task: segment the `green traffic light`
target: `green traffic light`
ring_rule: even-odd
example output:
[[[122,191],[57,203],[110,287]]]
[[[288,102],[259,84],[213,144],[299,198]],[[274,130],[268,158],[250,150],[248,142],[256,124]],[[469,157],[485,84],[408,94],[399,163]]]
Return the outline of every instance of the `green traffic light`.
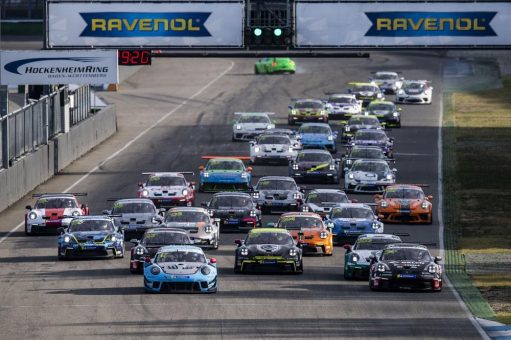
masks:
[[[256,30],[255,28],[253,32],[254,34],[254,35],[258,37],[262,35],[262,30],[260,28],[256,28]]]
[[[282,35],[282,30],[279,28],[274,29],[274,32],[273,32],[276,37],[278,37]]]

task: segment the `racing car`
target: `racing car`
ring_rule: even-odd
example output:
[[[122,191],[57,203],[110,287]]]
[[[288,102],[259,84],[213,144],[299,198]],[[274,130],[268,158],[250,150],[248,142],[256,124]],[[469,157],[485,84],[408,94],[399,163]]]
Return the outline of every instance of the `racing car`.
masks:
[[[261,178],[253,189],[251,194],[254,200],[263,213],[267,213],[287,211],[296,211],[300,210],[303,203],[303,195],[302,191],[293,178],[281,176],[266,176]]]
[[[294,238],[300,242],[303,253],[312,253],[321,254],[325,256],[331,256],[333,253],[333,237],[331,231],[324,223],[320,215],[309,212],[291,212],[281,215],[281,216],[276,224],[268,223],[268,227],[274,226],[274,227],[288,230]]]
[[[331,128],[328,124],[324,123],[305,123],[299,128],[297,138],[299,138],[303,147],[312,147],[325,148],[333,153],[337,152],[336,142],[337,136],[337,131],[333,132]]]
[[[58,239],[58,259],[61,260],[73,258],[81,258],[104,257],[110,256],[116,258],[123,258],[124,254],[124,239],[122,227],[116,227],[113,222],[112,218],[105,216],[77,216],[72,219],[67,228],[62,227],[58,228],[61,233]]]
[[[368,83],[360,82],[353,82],[348,84],[349,88],[347,90],[349,94],[354,94],[357,100],[362,101],[362,106],[364,107],[372,101],[377,99],[384,100],[384,95],[376,83],[372,82]]]
[[[133,198],[131,199],[120,199],[115,201],[111,210],[103,210],[103,215],[109,215],[113,217],[115,226],[123,228],[126,239],[137,238],[139,240],[146,230],[160,226],[163,221],[162,213],[164,213],[165,209],[158,210],[154,204],[150,199],[142,198]],[[109,199],[110,201],[115,199]]]
[[[294,61],[290,58],[286,58],[278,57],[279,58],[271,57],[267,57],[261,59],[257,61],[254,67],[255,74],[264,74],[285,73],[289,73],[294,74],[296,70],[296,66]]]
[[[290,162],[289,169],[289,176],[293,178],[298,182],[310,181],[315,180],[324,181],[337,184],[340,180],[339,169],[340,159],[334,159],[328,150],[301,150],[294,161]]]
[[[349,171],[356,160],[363,159],[370,159],[385,160],[389,163],[391,162],[395,162],[394,159],[387,158],[383,152],[379,147],[367,146],[355,146],[348,149],[346,154],[342,156],[342,176],[344,176],[346,171]]]
[[[433,220],[433,206],[431,202],[433,196],[426,196],[420,186],[414,185],[409,185],[397,184],[386,187],[382,195],[375,195],[376,213],[381,216],[380,220],[386,223],[415,223],[432,224]]]
[[[381,251],[386,245],[390,244],[401,243],[402,241],[400,237],[392,234],[363,234],[358,237],[353,246],[349,244],[345,244],[344,247],[346,250],[344,258],[344,277],[346,280],[355,279],[361,279],[368,280],[369,276],[370,262],[370,256],[376,252]]]
[[[336,120],[347,121],[352,115],[356,115],[362,113],[362,101],[356,99],[355,95],[351,94],[331,93],[326,101],[325,109],[326,108],[328,112],[328,116],[329,120]]]
[[[89,210],[88,206],[84,204],[80,205],[76,197],[79,196],[86,196],[86,193],[47,193],[43,194],[35,194],[31,197],[37,198],[36,202],[34,206],[26,205],[27,212],[25,215],[25,235],[31,235],[39,233],[57,232],[58,228],[68,225],[72,218],[82,215],[89,215]]]
[[[345,192],[341,190],[335,189],[316,189],[309,192],[306,198],[305,203],[302,210],[305,212],[313,212],[318,214],[323,217],[329,214],[332,209],[342,203],[346,203],[350,202]]]
[[[273,135],[275,134],[268,135],[264,134],[259,136],[256,141],[250,141],[250,163],[254,164],[258,163],[283,164],[287,165],[289,161],[295,158],[297,154],[297,146],[295,146],[289,136],[285,135]]]
[[[201,202],[202,206],[206,208],[210,217],[220,220],[220,231],[233,230],[240,231],[247,230],[261,226],[261,212],[257,207],[250,195],[246,193],[237,193],[223,192],[223,193],[215,193],[209,202]]]
[[[431,104],[432,100],[432,93],[433,87],[430,86],[430,82],[426,80],[408,80],[403,83],[402,88],[397,92],[396,97],[396,102],[401,103]]]
[[[331,209],[331,211],[328,215],[325,223],[332,228],[332,233],[337,244],[342,244],[346,242],[352,243],[360,234],[383,233],[384,229],[384,224],[380,222],[369,205],[361,203],[342,203]]]
[[[346,142],[350,140],[358,130],[370,130],[372,129],[377,130],[382,130],[385,128],[381,124],[377,117],[370,115],[355,115],[350,118],[346,124],[342,129],[341,141]]]
[[[328,123],[328,112],[322,100],[314,99],[296,99],[292,105],[288,106],[288,124],[293,125],[298,122],[310,121],[317,122],[321,122]]]
[[[370,130],[365,129],[363,130],[358,130],[352,138],[348,142],[348,147],[359,146],[376,146],[382,149],[386,157],[392,158],[392,151],[394,144],[394,137],[388,137],[384,131],[380,130]]]
[[[240,273],[251,271],[271,271],[292,272],[298,274],[303,274],[303,269],[302,250],[287,230],[274,228],[257,228],[250,231],[244,240],[236,240],[235,242],[238,246],[235,251],[235,256],[234,273]]]
[[[350,169],[345,169],[345,176],[344,187],[346,191],[358,193],[382,193],[388,185],[394,184],[396,179],[395,173],[397,169],[391,169],[385,160],[366,160],[364,159],[355,161]]]
[[[271,121],[269,116],[275,114],[270,112],[236,112],[235,115],[237,118],[233,124],[232,141],[248,141],[252,140],[257,136],[266,130],[275,128],[275,124]]]
[[[214,249],[218,249],[220,237],[220,233],[219,224],[220,220],[211,218],[207,210],[203,208],[188,207],[171,208],[166,214],[164,224],[166,227],[179,228],[186,231],[194,244],[200,246],[205,246]]]
[[[141,240],[133,239],[129,241],[136,245],[131,249],[130,266],[130,272],[134,274],[143,272],[144,264],[147,257],[153,259],[160,248],[169,245],[191,245],[192,242],[186,231],[180,229],[166,228],[153,228],[155,229],[150,229],[145,232]]]
[[[144,288],[146,292],[153,293],[216,293],[218,284],[217,281],[217,270],[216,259],[212,258],[208,261],[202,249],[196,246],[184,245],[172,245],[160,248],[153,259],[147,258],[144,263]]]
[[[194,172],[155,172],[153,173],[143,173],[143,175],[150,175],[145,183],[139,183],[138,196],[142,198],[146,198],[151,199],[157,208],[169,208],[175,206],[193,206],[195,198],[195,182],[188,182],[184,176],[185,174],[194,175]]]
[[[374,101],[370,102],[366,109],[366,115],[373,115],[383,124],[387,127],[392,128],[401,128],[401,108],[397,108],[393,102],[389,101],[379,100]]]
[[[208,163],[204,166],[199,166],[199,192],[206,192],[233,191],[248,191],[250,187],[252,167],[245,167],[243,160],[250,160],[250,157],[231,157],[209,156],[203,156],[202,159],[207,159]]]
[[[407,289],[430,290],[438,292],[442,290],[442,268],[439,264],[441,258],[437,256],[433,258],[427,247],[419,244],[401,243],[386,245],[382,251],[370,256],[371,261],[369,277],[369,286],[371,290],[396,289]]]
[[[399,76],[400,75],[396,72],[383,71],[373,72],[373,75],[368,79],[372,82],[376,83],[382,91],[386,92],[384,93],[394,94],[401,88],[403,84],[404,78]]]
[[[295,130],[279,128],[273,128],[275,129],[270,129],[262,133],[260,136],[283,135],[285,135],[289,137],[292,142],[293,147],[297,149],[301,149],[301,144],[298,138]]]

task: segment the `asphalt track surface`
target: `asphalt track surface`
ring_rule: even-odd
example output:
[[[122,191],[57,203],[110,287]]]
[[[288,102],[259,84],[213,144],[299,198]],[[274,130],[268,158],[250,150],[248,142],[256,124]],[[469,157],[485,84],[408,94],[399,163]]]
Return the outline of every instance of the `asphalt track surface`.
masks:
[[[56,236],[25,237],[22,228],[7,234],[23,220],[24,206],[34,201],[27,197],[0,215],[0,288],[2,339],[113,338],[119,336],[123,338],[159,337],[166,338],[391,338],[453,338],[468,339],[481,337],[449,288],[439,293],[409,292],[370,292],[366,281],[345,281],[342,274],[344,249],[337,246],[332,257],[305,257],[303,275],[234,275],[233,270],[235,241],[244,234],[222,234],[220,250],[207,252],[217,259],[219,267],[219,293],[210,295],[161,295],[143,294],[142,276],[132,275],[128,271],[129,255],[122,260],[56,261]],[[254,76],[252,59],[159,59],[127,80],[118,93],[105,93],[106,100],[117,105],[119,120],[119,133],[68,167],[63,173],[39,187],[35,192],[58,192],[68,189],[74,192],[89,192],[85,200],[95,214],[109,207],[108,198],[134,197],[142,171],[197,171],[202,155],[248,155],[248,144],[231,142],[231,127],[234,111],[275,111],[278,125],[285,126],[289,99],[293,97],[323,97],[323,91],[341,90],[348,81],[365,81],[371,72],[382,69],[402,71],[408,79],[430,79],[435,87],[433,104],[424,106],[403,106],[403,129],[393,129],[398,182],[429,184],[425,191],[437,200],[438,153],[437,148],[440,105],[442,57],[433,54],[415,53],[377,53],[366,59],[297,59],[298,71],[296,75]],[[385,231],[411,234],[405,241],[439,244],[437,217],[431,226],[387,225]],[[287,167],[254,166],[254,175],[287,175]],[[364,202],[372,202],[372,195],[353,196]],[[199,194],[196,203],[207,200],[210,194]],[[275,220],[278,216],[264,216],[264,222]],[[432,246],[434,255],[438,254],[438,247]]]

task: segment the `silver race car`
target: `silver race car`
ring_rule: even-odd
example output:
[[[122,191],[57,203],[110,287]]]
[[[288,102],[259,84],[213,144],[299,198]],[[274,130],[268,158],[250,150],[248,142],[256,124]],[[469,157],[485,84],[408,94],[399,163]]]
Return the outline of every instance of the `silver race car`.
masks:
[[[280,176],[266,176],[261,178],[253,189],[252,196],[254,200],[260,208],[263,213],[267,213],[287,211],[300,211],[303,201],[303,194],[301,189],[297,185],[294,179],[290,177]]]
[[[354,162],[351,169],[345,169],[345,178],[344,187],[346,191],[361,193],[379,193],[383,192],[386,186],[395,183],[395,175],[396,169],[391,169],[386,160],[368,160],[362,159]]]
[[[264,135],[268,136],[269,135],[284,135],[288,136],[291,140],[294,148],[299,149],[301,149],[301,144],[300,140],[297,135],[297,131],[296,130],[277,128],[273,129],[269,129],[261,134],[261,136]]]
[[[403,84],[404,78],[399,76],[400,75],[396,72],[383,71],[373,72],[373,76],[368,79],[377,84],[383,92],[391,94],[395,94],[401,88]]]
[[[260,163],[274,163],[287,165],[289,161],[295,158],[297,154],[297,149],[288,135],[269,135],[263,134],[254,141],[250,141],[250,160],[251,164]]]
[[[396,103],[406,103],[427,104],[431,104],[432,100],[432,93],[433,87],[430,86],[430,82],[426,80],[409,80],[404,82],[402,87],[396,94]]]
[[[232,141],[248,141],[252,140],[257,136],[266,131],[275,128],[275,124],[270,120],[269,116],[275,114],[268,112],[236,112],[235,114],[237,118],[233,124]]]
[[[178,228],[185,230],[194,244],[200,246],[205,246],[217,249],[219,245],[220,235],[219,224],[220,220],[211,218],[207,210],[203,208],[193,207],[177,207],[169,210],[166,215],[164,223],[165,227]]]
[[[336,189],[316,189],[309,192],[306,199],[302,210],[305,212],[313,212],[318,214],[324,218],[332,209],[340,204],[345,203],[349,203],[351,202],[344,191]]]

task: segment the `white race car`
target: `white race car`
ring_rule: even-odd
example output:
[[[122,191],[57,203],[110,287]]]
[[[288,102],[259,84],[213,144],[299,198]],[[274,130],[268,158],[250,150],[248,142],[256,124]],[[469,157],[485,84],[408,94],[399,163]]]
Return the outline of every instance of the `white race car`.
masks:
[[[275,129],[275,124],[271,120],[269,116],[275,114],[268,112],[237,112],[234,114],[238,117],[233,124],[232,141],[247,141],[252,140],[259,135],[264,132],[270,129]]]
[[[297,150],[301,148],[292,142],[289,136],[285,135],[262,135],[255,141],[250,141],[250,161],[252,164],[259,163],[281,163],[286,165],[297,156]]]
[[[347,121],[352,115],[360,114],[362,111],[362,101],[356,99],[355,95],[351,94],[346,94],[334,93],[329,95],[325,106],[327,110],[329,115],[329,119],[338,120],[343,120]]]
[[[386,161],[373,159],[369,160],[361,159],[354,162],[351,168],[346,170],[345,175],[345,183],[344,185],[345,191],[360,193],[379,193],[383,192],[386,186],[395,183],[396,177],[395,175],[396,169],[391,169]]]
[[[427,104],[431,104],[432,100],[432,93],[433,87],[430,86],[430,82],[426,80],[408,80],[403,83],[402,88],[397,92],[396,97],[396,103],[406,103]]]
[[[401,88],[403,84],[404,78],[399,76],[398,72],[379,71],[372,74],[374,75],[368,79],[378,85],[382,91],[386,92],[384,93],[395,94]]]
[[[164,224],[166,227],[183,229],[187,232],[190,238],[196,245],[210,247],[214,249],[218,248],[220,239],[219,220],[210,217],[207,210],[203,208],[193,207],[180,207],[171,209],[166,213]]]
[[[36,194],[32,196],[38,198],[34,206],[26,206],[27,212],[25,216],[25,234],[30,235],[37,233],[57,232],[60,227],[67,227],[74,217],[82,215],[88,215],[90,209],[85,205],[80,205],[75,196],[85,196],[88,194],[82,193],[76,193],[72,194],[62,193],[54,194]]]
[[[145,175],[149,175],[149,177],[145,183],[139,183],[138,196],[141,198],[146,198],[151,199],[157,208],[169,208],[175,206],[193,206],[195,198],[195,183],[187,181],[184,174],[193,175],[195,174],[192,172],[156,172],[152,173],[142,173]]]

